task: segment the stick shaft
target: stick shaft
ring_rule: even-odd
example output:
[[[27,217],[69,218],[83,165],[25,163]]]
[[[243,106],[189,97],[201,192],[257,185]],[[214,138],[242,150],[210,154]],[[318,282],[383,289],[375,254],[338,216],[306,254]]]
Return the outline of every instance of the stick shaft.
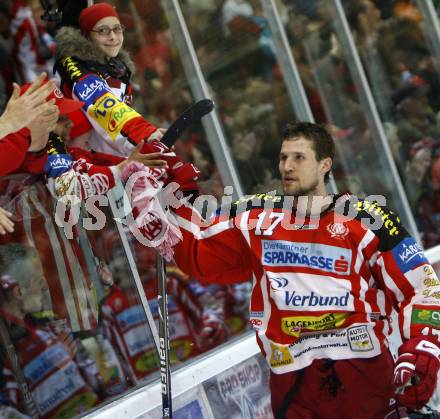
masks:
[[[172,406],[171,383],[170,352],[170,343],[168,323],[167,295],[166,288],[166,275],[164,259],[158,254],[157,259],[158,291],[159,325],[159,348],[160,370],[162,397],[162,406],[163,418],[172,418]]]
[[[0,317],[0,344],[3,346],[15,377],[24,401],[27,414],[32,418],[39,418],[38,410],[26,381],[24,374],[20,366],[18,355],[15,350],[15,348],[10,338],[7,327],[2,317]]]

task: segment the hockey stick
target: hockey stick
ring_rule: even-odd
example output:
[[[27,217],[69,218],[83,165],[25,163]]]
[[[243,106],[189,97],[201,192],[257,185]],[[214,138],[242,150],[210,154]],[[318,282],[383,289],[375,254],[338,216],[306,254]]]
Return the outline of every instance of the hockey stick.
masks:
[[[166,272],[164,259],[158,253],[157,258],[158,292],[159,324],[159,346],[160,370],[162,397],[162,410],[163,418],[172,418],[171,370],[170,363],[170,342],[168,322],[167,296],[166,287]],[[185,110],[172,124],[167,130],[161,140],[161,142],[170,148],[183,132],[186,129],[192,124],[198,122],[202,117],[211,112],[214,108],[214,104],[212,100],[208,99],[202,99]]]
[[[4,314],[0,308],[0,345],[4,348],[5,354],[9,360],[12,370],[15,375],[19,389],[22,395],[26,411],[30,418],[34,419],[39,417],[38,409],[34,401],[30,390],[26,381],[26,379],[20,365],[19,359],[14,346],[10,338],[7,327],[2,317]]]
[[[159,347],[160,369],[162,400],[162,408],[163,418],[172,418],[172,404],[171,381],[170,350],[170,343],[168,317],[166,283],[166,276],[165,263],[163,257],[158,254],[157,257],[158,293],[159,325]]]
[[[211,112],[214,108],[214,102],[209,99],[203,99],[198,101],[186,109],[171,125],[164,134],[160,141],[168,147],[171,147],[182,133],[186,129],[192,124],[198,122],[202,117]]]

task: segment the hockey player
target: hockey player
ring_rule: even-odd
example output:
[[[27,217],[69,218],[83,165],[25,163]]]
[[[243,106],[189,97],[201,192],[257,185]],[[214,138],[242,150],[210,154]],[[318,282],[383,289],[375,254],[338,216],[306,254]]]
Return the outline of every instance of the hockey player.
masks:
[[[250,306],[250,317],[261,351],[271,368],[270,384],[273,410],[276,418],[390,418],[399,406],[420,409],[428,402],[436,387],[440,360],[439,337],[440,331],[440,282],[418,243],[410,236],[394,212],[368,199],[362,200],[348,194],[336,196],[328,195],[325,188],[334,156],[334,142],[325,129],[309,122],[287,125],[283,135],[279,163],[284,191],[283,196],[261,194],[250,199],[242,198],[230,211],[222,211],[212,225],[205,227],[193,208],[184,205],[174,211],[184,239],[175,248],[175,259],[181,270],[205,283],[227,283],[243,281],[253,276],[253,287]],[[393,309],[398,311],[398,324],[403,341],[395,366],[388,347],[388,337],[391,331],[390,316]]]

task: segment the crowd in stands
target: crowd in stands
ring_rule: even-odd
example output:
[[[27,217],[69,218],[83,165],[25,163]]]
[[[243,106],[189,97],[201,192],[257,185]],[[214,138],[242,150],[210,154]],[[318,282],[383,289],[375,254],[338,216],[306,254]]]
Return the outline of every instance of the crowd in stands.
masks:
[[[397,169],[406,192],[425,247],[429,248],[439,243],[438,161],[439,60],[426,35],[426,25],[415,1],[403,0],[349,0],[342,3],[352,36],[363,64]],[[252,0],[229,0],[204,2],[187,1],[184,12],[203,71],[213,91],[246,193],[278,189],[277,170],[272,163],[278,152],[273,138],[279,138],[281,129],[293,114],[280,66],[274,54],[274,47],[270,37],[269,23],[262,12],[260,2]],[[397,206],[395,187],[382,147],[364,109],[365,103],[356,82],[332,2],[295,0],[276,3],[315,121],[329,125],[337,141],[338,151],[333,172],[339,190],[348,190],[358,195],[381,194],[386,195],[392,208]]]
[[[158,170],[175,165],[177,160],[163,160],[162,149],[148,148],[143,140],[158,140],[173,120],[194,100],[161,1],[114,1],[118,15],[102,14],[104,19],[118,18],[100,34],[93,19],[79,30],[76,17],[86,1],[71,3],[60,25],[40,19],[44,11],[38,0],[0,0],[0,346],[13,345],[14,351],[0,351],[0,413],[59,418],[67,411],[81,413],[139,384],[159,368],[154,339],[132,277],[139,274],[153,319],[158,320],[156,254],[125,233],[138,270],[133,274],[110,207],[102,208],[108,222],[101,231],[86,231],[80,222],[74,225],[69,239],[56,217],[56,200],[70,184],[77,182],[81,198],[106,192],[119,182],[128,161],[137,161]],[[439,58],[432,51],[421,25],[423,19],[414,2],[407,0],[349,0],[342,3],[374,96],[393,156],[426,248],[440,243],[440,143]],[[276,162],[281,128],[295,117],[268,23],[259,0],[184,0],[181,4],[196,52],[213,98],[246,194],[279,190]],[[339,146],[333,173],[338,187],[360,195],[388,194],[393,187],[363,107],[327,0],[277,1],[280,14],[315,120],[330,126]],[[202,286],[171,263],[167,265],[172,362],[177,364],[208,351],[247,329],[248,283],[231,286]],[[198,187],[201,194],[223,195],[222,179],[200,125],[186,132],[176,144],[176,155],[198,167]],[[103,81],[124,100],[117,104],[127,113],[134,112],[116,135],[99,118]],[[126,55],[109,69],[110,59],[86,43],[103,35],[116,39],[124,32]],[[192,188],[191,168],[184,163],[185,170],[169,171],[172,179],[183,179]],[[126,148],[127,136],[135,142]],[[85,75],[88,84],[77,81]]]
[[[56,24],[42,20],[40,2],[17,1],[1,3],[1,44],[5,61],[1,68],[0,167],[0,417],[68,417],[82,413],[152,378],[159,367],[154,338],[133,279],[139,275],[153,320],[158,323],[156,252],[142,245],[126,230],[121,233],[113,220],[114,214],[104,206],[106,224],[98,231],[84,229],[84,213],[68,234],[57,217],[58,199],[70,192],[84,200],[91,195],[102,195],[117,184],[129,162],[135,161],[159,172],[166,165],[168,178],[192,186],[193,168],[184,160],[196,162],[200,169],[201,191],[216,188],[219,196],[223,193],[221,180],[199,126],[188,132],[176,148],[183,161],[171,152],[153,148],[169,124],[193,101],[159,9],[145,11],[141,1],[131,4],[140,11],[130,10],[125,2],[116,3],[117,9],[99,8],[83,16],[81,30],[74,27],[56,28]],[[169,263],[167,267],[167,282],[172,364],[181,363],[207,351],[249,328],[247,308],[250,284],[204,287]],[[121,114],[125,137],[114,133],[120,121],[116,116],[102,124],[81,109],[90,106],[104,114],[113,103]],[[136,63],[136,69],[128,55],[119,51],[124,25],[127,29],[125,43]],[[136,266],[129,265],[120,234],[125,234]],[[158,23],[147,28],[135,17],[139,13]],[[69,201],[67,215],[74,213],[73,202]],[[112,39],[110,49],[101,39]],[[95,87],[101,95],[89,94]],[[81,80],[74,71],[83,72]],[[132,96],[140,98],[134,104]]]

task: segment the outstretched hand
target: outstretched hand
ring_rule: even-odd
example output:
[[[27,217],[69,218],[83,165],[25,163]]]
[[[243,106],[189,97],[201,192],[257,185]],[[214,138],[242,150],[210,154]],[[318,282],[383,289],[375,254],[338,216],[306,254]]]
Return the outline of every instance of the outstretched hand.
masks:
[[[7,211],[0,207],[0,235],[4,235],[8,233],[12,233],[14,230],[14,222],[9,218],[13,216],[12,215],[9,211]]]
[[[160,157],[164,154],[162,152],[157,152],[146,154],[141,153],[141,150],[144,145],[144,139],[135,147],[127,158],[127,159],[123,161],[117,165],[120,171],[122,171],[126,164],[127,164],[131,161],[136,162],[143,164],[148,167],[161,168],[167,168],[167,162]]]
[[[4,113],[0,118],[0,137],[3,137],[13,132],[15,132],[29,125],[32,121],[41,116],[53,112],[54,104],[54,100],[46,101],[46,99],[56,86],[52,80],[42,85],[47,75],[43,73],[34,81],[27,91],[20,95],[20,88],[15,82],[13,85],[13,92],[8,102]]]

